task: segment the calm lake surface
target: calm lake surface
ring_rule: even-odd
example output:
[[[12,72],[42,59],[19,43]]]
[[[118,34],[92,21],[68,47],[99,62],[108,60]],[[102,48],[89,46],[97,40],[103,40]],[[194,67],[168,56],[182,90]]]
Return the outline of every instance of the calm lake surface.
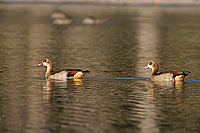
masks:
[[[200,79],[200,60],[200,8],[186,8],[182,7],[176,8],[168,7],[164,8],[152,7],[140,8],[136,7],[77,5],[45,5],[35,4],[31,5],[27,4],[23,5],[17,4],[1,4],[0,7],[0,121],[0,132],[3,133],[114,133],[167,133],[171,132],[176,133],[200,132],[200,81],[186,81],[174,84],[170,82],[152,82],[147,80],[84,78],[83,80],[75,82],[70,80],[64,81],[47,80],[41,78],[44,74],[46,69],[35,67],[45,58],[50,58],[54,65],[55,70],[67,68],[80,68],[92,71],[86,77],[114,77],[147,78],[151,72],[143,69],[149,61],[155,61],[159,63],[161,70],[188,70],[192,72],[186,79]],[[52,23],[51,14],[56,11],[61,11],[71,15],[74,23],[70,25],[55,25]],[[87,25],[81,24],[80,21],[86,16],[93,16],[107,20],[105,24]]]

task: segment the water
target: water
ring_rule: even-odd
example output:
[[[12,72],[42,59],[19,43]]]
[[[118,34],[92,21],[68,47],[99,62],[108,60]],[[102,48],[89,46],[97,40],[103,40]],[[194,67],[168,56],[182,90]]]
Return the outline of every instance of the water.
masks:
[[[94,133],[127,132],[149,133],[170,132],[178,133],[183,132],[199,132],[200,114],[200,103],[199,60],[200,39],[199,37],[200,17],[200,8],[164,8],[152,7],[146,8],[128,7],[73,5],[40,5],[0,4],[0,11],[0,105],[0,133],[6,133],[10,132],[17,133],[21,132],[28,133],[85,133],[92,132]],[[49,58],[53,61],[54,69],[75,68],[87,69],[91,71],[83,80],[74,82],[70,80],[64,81],[47,80],[39,77],[44,76],[45,68],[39,68],[35,66],[45,58]],[[192,72],[187,78],[188,80],[174,84],[170,82],[152,82],[145,79],[149,77],[150,71],[143,69],[151,59],[158,62],[161,70],[175,69],[176,70],[188,70]],[[76,22],[75,24],[58,26],[53,24],[50,17],[53,12],[58,10],[69,13]],[[107,19],[108,23],[96,25],[84,25],[79,23],[85,16],[94,16]]]

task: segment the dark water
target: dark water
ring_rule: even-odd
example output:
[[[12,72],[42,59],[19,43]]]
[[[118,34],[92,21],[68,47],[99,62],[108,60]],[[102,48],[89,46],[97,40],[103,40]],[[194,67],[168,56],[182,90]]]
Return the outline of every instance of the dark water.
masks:
[[[178,70],[188,70],[193,72],[187,79],[199,79],[200,67],[199,57],[200,41],[200,8],[148,8],[99,6],[57,5],[12,5],[0,4],[0,132],[3,133],[108,133],[131,133],[135,132],[140,133],[166,133],[170,132],[177,133],[200,132],[200,81],[187,81],[178,83],[174,85],[170,82],[152,82],[147,80],[137,79],[118,79],[86,78],[80,81],[58,81],[41,79],[40,77],[44,75],[45,68],[35,67],[43,58],[50,58],[54,64],[54,69],[73,68],[78,68],[87,69],[91,71],[86,77],[113,77],[146,78],[150,75],[150,71],[143,70],[147,63],[152,60],[156,61],[160,64],[161,70],[173,69]],[[58,10],[69,13],[77,23],[69,25],[64,25],[60,26],[52,24],[51,13]],[[85,25],[78,23],[82,19],[87,16],[94,16],[107,19],[108,23],[96,25]]]

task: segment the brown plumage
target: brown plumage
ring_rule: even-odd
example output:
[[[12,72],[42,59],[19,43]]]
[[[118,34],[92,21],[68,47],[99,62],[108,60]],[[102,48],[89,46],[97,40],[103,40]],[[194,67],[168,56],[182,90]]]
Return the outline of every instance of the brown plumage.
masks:
[[[172,70],[174,71],[168,71],[158,72],[159,68],[158,64],[156,62],[152,61],[153,62],[149,62],[146,68],[145,66],[145,69],[152,69],[152,74],[150,78],[153,81],[180,81],[184,80],[185,76],[190,75],[188,74],[192,72],[186,71],[178,71]]]

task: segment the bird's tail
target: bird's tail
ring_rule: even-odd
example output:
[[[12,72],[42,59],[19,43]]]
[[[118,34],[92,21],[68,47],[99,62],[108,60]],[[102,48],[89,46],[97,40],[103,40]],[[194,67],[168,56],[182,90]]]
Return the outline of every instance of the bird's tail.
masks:
[[[190,74],[192,72],[188,71],[183,71],[184,75],[186,76]]]
[[[85,73],[89,73],[91,71],[88,70],[86,70],[81,72]]]

